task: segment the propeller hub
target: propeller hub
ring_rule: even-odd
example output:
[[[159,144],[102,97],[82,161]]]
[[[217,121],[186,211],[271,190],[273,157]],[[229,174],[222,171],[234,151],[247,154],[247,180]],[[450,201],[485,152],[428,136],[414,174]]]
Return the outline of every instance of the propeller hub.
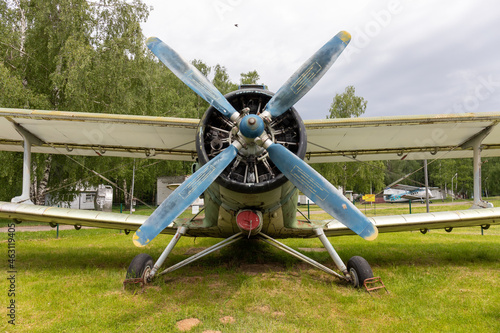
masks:
[[[253,139],[261,135],[264,131],[265,126],[263,121],[260,117],[253,114],[249,114],[242,119],[240,123],[239,127],[241,134],[247,138]]]

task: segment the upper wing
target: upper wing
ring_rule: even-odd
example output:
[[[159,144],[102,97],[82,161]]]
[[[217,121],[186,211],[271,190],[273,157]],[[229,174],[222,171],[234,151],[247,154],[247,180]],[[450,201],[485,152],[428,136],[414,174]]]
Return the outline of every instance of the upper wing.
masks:
[[[459,158],[472,157],[472,152],[466,143],[481,132],[490,130],[489,134],[482,142],[482,157],[500,156],[500,126],[496,126],[500,120],[500,113],[467,113],[465,114],[453,114],[418,116],[341,119],[309,120],[304,121],[308,141],[306,157],[306,161],[310,163],[329,162],[341,162],[357,160],[367,161],[372,160],[391,160],[403,158],[417,160],[441,158]]]
[[[45,111],[17,109],[0,109],[0,150],[13,151],[22,151],[23,138],[18,131],[24,131],[39,139],[32,148],[32,152],[41,153],[79,155],[96,155],[164,159],[193,161],[196,157],[195,140],[199,119],[190,119],[110,114],[98,114],[74,112]]]
[[[410,231],[414,230],[465,227],[483,225],[496,225],[500,224],[500,208],[490,208],[486,209],[473,209],[457,211],[427,213],[369,217],[370,220],[377,226],[379,233],[394,232]],[[354,235],[353,232],[335,220],[327,221],[325,232],[326,236]]]
[[[478,113],[419,116],[313,120],[304,121],[308,139],[306,161],[310,163],[362,160],[420,159],[472,157],[472,152],[465,144],[480,132],[489,129],[490,133],[482,142],[482,157],[500,156],[500,127],[496,126],[500,119],[500,113]],[[178,118],[68,112],[15,109],[0,109],[0,150],[15,151],[22,151],[22,137],[15,128],[20,127],[39,139],[41,144],[32,148],[32,152],[80,155],[97,155],[180,160],[192,161],[196,157],[195,140],[199,120]]]

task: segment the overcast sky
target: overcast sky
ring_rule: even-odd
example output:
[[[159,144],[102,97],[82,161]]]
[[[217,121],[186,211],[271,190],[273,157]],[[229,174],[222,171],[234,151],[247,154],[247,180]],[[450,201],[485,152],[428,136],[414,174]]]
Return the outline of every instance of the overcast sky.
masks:
[[[500,3],[493,0],[463,1],[440,0],[388,1],[346,0],[342,1],[290,0],[286,1],[258,0],[187,0],[177,1],[149,0],[144,3],[154,8],[143,27],[145,35],[158,37],[171,46],[187,60],[199,59],[212,66],[220,64],[226,67],[232,81],[239,82],[240,73],[257,70],[263,83],[272,91],[276,92],[295,70],[335,34],[344,29],[352,34],[351,42],[339,59],[322,79],[295,107],[304,119],[324,119],[335,94],[343,92],[346,86],[353,85],[357,94],[369,101],[364,117],[382,116],[500,111]]]

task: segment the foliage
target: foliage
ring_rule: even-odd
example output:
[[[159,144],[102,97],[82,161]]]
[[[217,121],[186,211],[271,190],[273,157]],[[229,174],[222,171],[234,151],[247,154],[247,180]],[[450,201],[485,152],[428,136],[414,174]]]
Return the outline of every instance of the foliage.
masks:
[[[259,81],[260,77],[256,70],[252,71],[250,71],[246,73],[241,73],[241,78],[240,83],[243,84],[258,84],[258,79]]]
[[[149,8],[142,1],[104,0],[94,1],[76,0],[35,0],[1,2],[0,7],[0,95],[0,107],[29,108],[100,113],[113,113],[200,118],[208,107],[207,103],[187,87],[146,49],[140,25],[149,15]],[[94,171],[110,179],[116,189],[115,200],[124,200],[123,190],[130,191],[133,161],[125,158],[77,157],[56,156],[48,160],[46,155],[34,154],[32,158],[34,188],[40,187],[44,171],[50,170],[47,187],[40,190],[51,194],[55,199],[70,200],[76,186],[95,185],[108,182],[95,175]],[[155,201],[156,181],[157,176],[185,174],[190,173],[190,162],[138,160],[134,195],[150,203]],[[22,165],[22,154],[1,152],[0,182],[5,185],[0,188],[0,200],[9,200],[20,192]],[[205,76],[214,73],[213,83],[225,94],[238,86],[231,82],[225,66],[217,65],[213,68],[195,59],[193,63]]]
[[[361,116],[365,112],[367,104],[363,97],[359,97],[355,95],[355,90],[354,86],[349,86],[345,88],[345,92],[341,94],[336,94],[331,105],[329,110],[330,114],[327,118],[353,118]]]
[[[343,190],[352,190],[357,193],[375,193],[384,189],[384,173],[385,169],[383,161],[374,161],[364,162],[353,160],[354,161],[337,163],[322,163],[312,166],[334,185],[342,186]],[[343,94],[336,94],[330,109],[330,115],[326,118],[346,118],[357,117],[361,115],[365,112],[367,102],[361,97],[354,96],[355,90],[354,86],[347,86]]]

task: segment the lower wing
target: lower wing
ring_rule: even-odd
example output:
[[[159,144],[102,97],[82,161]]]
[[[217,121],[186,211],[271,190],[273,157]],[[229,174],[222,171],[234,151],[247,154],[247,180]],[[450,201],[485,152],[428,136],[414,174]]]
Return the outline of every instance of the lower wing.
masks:
[[[4,202],[0,202],[0,218],[11,219],[15,221],[34,221],[51,224],[62,224],[134,231],[138,229],[148,217],[144,215],[135,215],[86,210],[72,209]],[[473,209],[457,211],[426,213],[369,217],[370,221],[376,225],[380,233],[391,232],[397,232],[428,229],[435,229],[493,225],[500,225],[500,208],[488,208],[486,209]],[[296,233],[291,230],[287,233],[283,233],[283,237],[314,237],[313,228],[323,228],[326,236],[355,235],[351,230],[335,220],[325,220],[323,221],[298,221]],[[187,225],[189,229],[187,235],[192,236],[206,236],[217,237],[217,232],[211,228],[203,228],[202,221],[185,218],[177,218],[161,232],[165,234],[174,234],[180,225]]]
[[[500,224],[500,208],[488,208],[486,209],[473,209],[454,211],[397,215],[368,217],[377,227],[380,233],[397,232],[430,229],[438,229],[477,226],[496,225]],[[335,220],[330,220],[326,225],[325,230],[325,234],[329,236],[352,235],[353,233]]]

